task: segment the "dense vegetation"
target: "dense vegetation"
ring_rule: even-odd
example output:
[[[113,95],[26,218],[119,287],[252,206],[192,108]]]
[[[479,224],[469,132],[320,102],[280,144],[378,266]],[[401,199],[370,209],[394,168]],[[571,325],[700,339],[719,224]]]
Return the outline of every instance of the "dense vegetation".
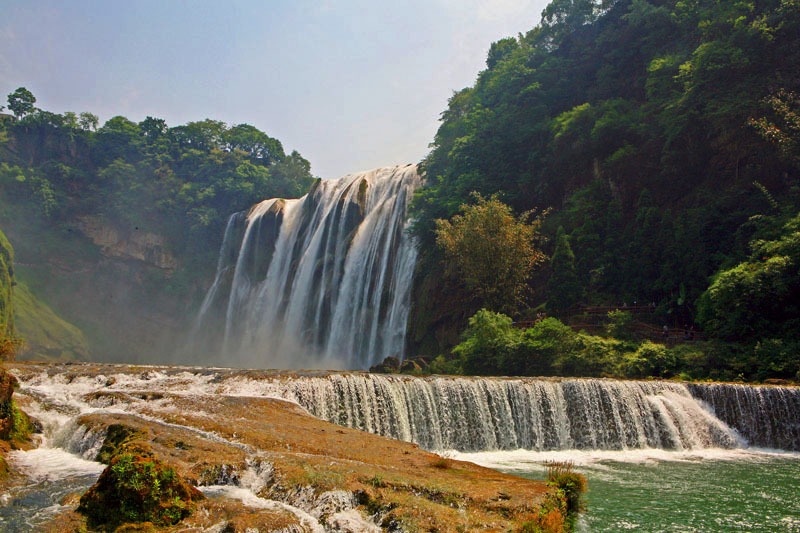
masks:
[[[0,220],[18,252],[17,274],[24,287],[19,293],[20,326],[28,340],[28,350],[40,358],[84,358],[90,356],[121,361],[160,361],[178,345],[191,314],[185,311],[196,304],[211,279],[228,216],[268,197],[299,197],[314,183],[309,164],[297,151],[287,154],[279,141],[247,123],[231,126],[209,119],[170,128],[162,119],[148,117],[138,123],[117,115],[98,128],[98,118],[90,113],[54,113],[35,108],[36,97],[23,87],[8,95],[8,110],[14,114],[0,114]]]
[[[0,230],[0,360],[5,360],[11,355],[13,347],[14,329],[14,314],[12,298],[14,278],[13,271],[14,252],[4,233]]]
[[[88,113],[57,114],[34,108],[35,97],[29,94],[30,107],[15,105],[20,89],[9,96],[9,108],[15,112],[17,120],[3,119],[0,135],[0,188],[8,202],[23,202],[31,205],[31,214],[56,223],[84,215],[99,215],[125,229],[151,231],[167,237],[172,251],[182,257],[201,258],[216,254],[226,220],[231,214],[269,197],[296,197],[302,195],[313,181],[309,163],[296,151],[287,155],[279,141],[247,123],[229,127],[222,122],[208,119],[170,128],[163,119],[149,117],[138,123],[117,115],[97,129],[98,118]]]
[[[532,278],[533,297],[507,314],[525,319],[533,308],[566,320],[576,305],[656,304],[654,323],[703,328],[711,338],[726,341],[714,345],[720,377],[794,377],[800,368],[796,360],[798,307],[797,218],[799,205],[800,87],[800,4],[795,0],[720,2],[708,0],[623,0],[599,2],[554,0],[544,12],[541,24],[524,35],[495,42],[475,85],[454,93],[444,114],[432,150],[423,163],[429,182],[415,200],[415,232],[423,245],[410,327],[412,348],[424,353],[447,350],[456,340],[445,332],[459,329],[481,307],[500,312],[447,273],[447,257],[434,246],[436,219],[450,219],[473,193],[498,196],[517,211],[553,208],[542,229],[550,239],[551,265]]]

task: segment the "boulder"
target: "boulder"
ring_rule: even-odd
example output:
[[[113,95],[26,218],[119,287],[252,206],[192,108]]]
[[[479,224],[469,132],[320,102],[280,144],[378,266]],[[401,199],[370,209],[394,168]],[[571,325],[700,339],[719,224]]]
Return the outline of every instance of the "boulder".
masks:
[[[384,359],[384,361],[376,365],[370,367],[369,371],[373,373],[397,373],[400,368],[400,362],[398,358],[393,356],[389,356]]]

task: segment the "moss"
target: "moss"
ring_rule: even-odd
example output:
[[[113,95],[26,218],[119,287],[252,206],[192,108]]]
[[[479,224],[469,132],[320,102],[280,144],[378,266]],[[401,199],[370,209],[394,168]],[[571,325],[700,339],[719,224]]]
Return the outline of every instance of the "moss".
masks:
[[[181,479],[173,468],[148,454],[136,454],[125,452],[115,457],[101,475],[97,482],[81,497],[78,511],[86,516],[90,526],[112,530],[121,524],[136,523],[150,523],[156,526],[170,526],[189,516],[194,510],[194,501],[204,498],[199,491]]]
[[[16,405],[12,400],[11,404],[12,416],[12,427],[9,440],[13,443],[17,443],[30,440],[31,433],[33,432],[33,426],[28,416],[16,406]]]
[[[0,340],[4,341],[13,338],[15,332],[13,306],[12,299],[14,280],[13,264],[14,258],[13,248],[4,234],[0,230]],[[13,352],[9,350],[2,359],[10,359]]]
[[[114,458],[125,450],[126,446],[142,434],[140,432],[128,426],[119,424],[108,425],[106,436],[96,458],[97,461],[106,464],[110,464]]]

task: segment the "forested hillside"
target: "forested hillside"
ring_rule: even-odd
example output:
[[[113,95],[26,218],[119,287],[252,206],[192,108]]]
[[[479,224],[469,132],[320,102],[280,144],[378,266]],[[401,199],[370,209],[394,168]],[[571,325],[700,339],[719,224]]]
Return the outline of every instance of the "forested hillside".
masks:
[[[268,197],[299,197],[313,183],[309,163],[297,152],[286,154],[280,142],[247,123],[233,126],[209,119],[170,128],[164,120],[150,117],[138,123],[117,115],[101,126],[92,113],[53,113],[35,108],[35,96],[22,87],[8,96],[8,114],[0,116],[0,219],[17,251],[17,272],[33,294],[46,295],[45,301],[66,320],[77,325],[87,334],[93,356],[108,360],[149,360],[172,349],[213,273],[226,221],[230,215]],[[64,349],[71,354],[81,342],[75,335]],[[44,344],[52,340],[42,334]],[[59,328],[71,331],[68,323]],[[58,354],[57,346],[47,350]]]
[[[621,0],[604,2],[556,0],[545,9],[541,23],[528,33],[494,42],[474,85],[453,94],[424,167],[429,181],[415,201],[415,232],[422,243],[409,334],[410,350],[425,354],[448,352],[472,314],[487,304],[448,269],[445,254],[436,244],[436,220],[452,218],[463,204],[473,204],[472,192],[495,195],[518,211],[551,209],[542,226],[552,264],[537,269],[529,281],[528,300],[509,313],[519,320],[540,311],[563,319],[582,306],[653,306],[653,323],[700,329],[709,339],[722,341],[709,349],[717,357],[702,364],[724,368],[718,376],[793,377],[797,371],[800,240],[797,218],[800,201],[800,3],[794,0],[720,2],[708,0]]]

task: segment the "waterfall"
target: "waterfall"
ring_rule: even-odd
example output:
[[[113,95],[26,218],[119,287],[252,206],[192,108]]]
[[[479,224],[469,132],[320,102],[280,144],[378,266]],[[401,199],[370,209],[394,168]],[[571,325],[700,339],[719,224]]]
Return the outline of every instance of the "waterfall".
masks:
[[[709,404],[716,416],[735,429],[753,445],[772,448],[800,450],[800,389],[783,387],[759,387],[729,384],[690,385],[691,393]]]
[[[366,368],[389,355],[402,357],[416,251],[407,230],[407,206],[421,181],[414,164],[400,167],[387,167],[318,182],[306,196],[296,200],[270,199],[253,206],[247,213],[235,214],[229,219],[214,281],[203,302],[194,328],[192,350],[215,351],[226,364],[268,367]]]
[[[268,392],[296,401],[312,414],[338,424],[416,443],[427,449],[471,451],[525,449],[536,450],[594,449],[617,450],[651,448],[682,450],[710,448],[738,448],[753,445],[800,451],[800,388],[764,388],[590,379],[565,380],[437,377],[415,378],[401,376],[362,374],[332,374],[320,377],[301,377],[272,381]],[[719,406],[725,406],[724,414],[717,416]],[[259,389],[248,388],[248,395]]]

